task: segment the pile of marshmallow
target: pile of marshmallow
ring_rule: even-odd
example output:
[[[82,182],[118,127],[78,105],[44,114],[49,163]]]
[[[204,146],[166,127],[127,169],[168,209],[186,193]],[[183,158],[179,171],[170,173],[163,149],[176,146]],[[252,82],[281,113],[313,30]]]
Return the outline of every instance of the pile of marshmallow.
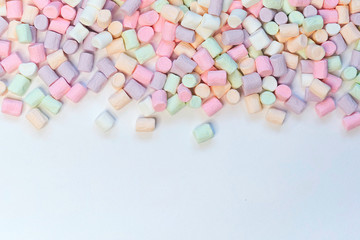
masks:
[[[0,93],[5,95],[1,108],[4,114],[18,116],[22,115],[24,103],[30,107],[26,117],[33,126],[39,129],[43,128],[49,120],[49,115],[57,115],[63,106],[62,99],[66,98],[76,104],[90,91],[98,94],[109,81],[116,90],[107,100],[115,110],[119,110],[133,100],[137,101],[141,115],[136,122],[136,131],[152,132],[156,125],[155,113],[165,111],[173,116],[185,107],[200,108],[209,118],[220,111],[225,103],[236,104],[243,98],[248,112],[252,114],[266,109],[266,120],[274,124],[282,125],[288,112],[299,114],[303,112],[309,102],[315,102],[315,111],[321,118],[338,108],[344,113],[342,124],[347,131],[360,126],[360,113],[357,108],[360,97],[360,42],[360,0],[125,0],[34,0],[25,2],[21,0],[0,0],[0,32],[4,40],[0,40],[0,75],[13,74],[8,82],[0,81]],[[198,142],[204,142],[215,136],[211,124],[205,123],[194,129],[193,134]],[[114,126],[116,119],[109,110],[105,110],[94,121],[102,130],[107,131]],[[27,45],[29,61],[24,63],[20,52],[12,51],[11,46],[14,41]],[[298,69],[300,72],[301,90],[305,97],[300,97],[291,89]],[[47,85],[47,89],[38,87],[28,92],[31,80],[38,76]],[[353,49],[349,66],[342,66],[341,54],[349,47]],[[352,86],[343,94],[336,96],[344,81],[352,82]],[[80,81],[79,76],[83,73],[95,72],[87,81]],[[95,62],[96,53],[102,51],[108,55]],[[46,38],[41,42],[37,41],[37,32],[44,32]],[[78,62],[71,61],[69,56],[79,53]]]

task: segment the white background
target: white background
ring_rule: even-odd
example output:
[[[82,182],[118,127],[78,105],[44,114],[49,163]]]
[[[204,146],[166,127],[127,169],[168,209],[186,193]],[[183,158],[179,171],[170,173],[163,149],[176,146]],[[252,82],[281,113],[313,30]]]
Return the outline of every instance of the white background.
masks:
[[[186,108],[171,118],[166,111],[156,116],[158,121],[156,132],[151,133],[135,133],[135,120],[139,115],[134,102],[117,112],[112,111],[107,99],[114,91],[109,83],[100,94],[89,93],[78,105],[66,101],[59,115],[51,117],[49,124],[40,131],[35,130],[25,118],[24,114],[19,118],[0,115],[0,240],[77,240],[81,239],[94,240],[182,240],[205,239],[209,240],[270,239],[283,240],[294,239],[358,239],[360,235],[360,165],[359,160],[360,128],[346,133],[341,125],[342,114],[339,109],[322,119],[318,118],[311,103],[302,115],[289,114],[283,127],[274,126],[264,121],[264,113],[248,115],[243,101],[234,107],[228,105],[212,118],[208,119],[202,111]],[[198,145],[191,134],[193,128],[206,121],[212,122],[216,132],[215,138],[204,144]],[[110,109],[117,117],[116,126],[108,133],[104,134],[94,126],[94,118],[105,109]],[[37,77],[33,81],[32,88],[43,85]],[[79,80],[84,80],[91,75],[83,75]],[[76,65],[78,56],[71,58]],[[27,60],[26,53],[22,52],[23,59]],[[22,48],[15,45],[14,50]]]

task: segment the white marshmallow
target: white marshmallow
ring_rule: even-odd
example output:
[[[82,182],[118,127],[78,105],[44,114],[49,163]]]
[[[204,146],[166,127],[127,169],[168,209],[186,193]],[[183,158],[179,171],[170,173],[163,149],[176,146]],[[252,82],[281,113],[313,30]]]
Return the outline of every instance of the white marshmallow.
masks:
[[[109,45],[113,40],[112,36],[109,32],[105,31],[94,36],[92,40],[92,45],[97,48],[100,49],[102,49]]]
[[[281,43],[276,41],[272,41],[265,51],[264,54],[268,55],[269,56],[270,56],[281,53],[282,52],[284,48],[284,44]]]
[[[74,28],[70,31],[69,36],[70,36],[78,42],[81,43],[86,38],[89,33],[89,30],[80,23],[77,23]]]
[[[115,124],[115,120],[114,116],[107,111],[104,111],[96,118],[95,123],[97,126],[105,132],[110,130],[114,125]]]
[[[37,74],[38,68],[36,64],[32,62],[27,62],[29,63],[22,63],[20,64],[18,69],[20,73],[21,74],[26,77],[31,79],[32,78]]]
[[[252,15],[248,15],[243,21],[243,26],[248,33],[251,34],[255,32],[257,30],[262,26],[261,22]]]
[[[181,25],[186,28],[194,30],[200,25],[202,18],[202,16],[191,11],[187,11],[184,16],[181,22]]]
[[[262,28],[261,28],[249,36],[249,39],[253,47],[258,51],[263,49],[267,47],[271,44],[271,40],[266,33]]]
[[[245,8],[248,8],[258,3],[259,2],[261,1],[259,0],[242,0],[242,3]]]
[[[141,113],[142,114],[146,117],[147,117],[155,113],[155,111],[153,107],[152,102],[151,96],[147,96],[147,97],[143,99],[143,100],[138,103],[138,108]]]
[[[207,14],[204,14],[201,22],[200,25],[205,28],[215,31],[220,27],[220,18],[216,16],[211,15],[206,13]]]
[[[305,87],[309,87],[314,79],[313,74],[301,74],[301,83],[302,87],[307,88]]]
[[[247,12],[245,10],[241,9],[234,9],[229,16],[227,21],[229,26],[232,28],[237,28],[243,21],[246,17],[247,16]]]
[[[92,6],[88,5],[87,5],[82,12],[79,20],[82,24],[86,26],[90,26],[94,24],[97,18],[97,15],[99,11],[98,9]]]

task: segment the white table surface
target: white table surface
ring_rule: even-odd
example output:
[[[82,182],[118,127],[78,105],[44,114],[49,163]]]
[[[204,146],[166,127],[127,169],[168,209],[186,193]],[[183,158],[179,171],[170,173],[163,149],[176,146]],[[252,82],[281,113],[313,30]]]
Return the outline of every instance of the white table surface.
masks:
[[[154,133],[135,133],[134,128],[135,121],[139,114],[134,102],[119,111],[113,111],[106,99],[115,91],[109,83],[100,94],[89,93],[78,105],[66,101],[59,115],[51,117],[49,124],[40,131],[35,130],[25,118],[24,114],[19,118],[0,115],[0,239],[9,240],[104,240],[182,240],[205,239],[209,240],[270,239],[279,240],[328,239],[358,239],[360,235],[360,163],[358,155],[360,128],[346,133],[341,124],[342,113],[338,110],[319,120],[311,103],[302,115],[289,114],[282,128],[274,126],[265,121],[264,112],[252,115],[247,114],[244,102],[234,106],[228,105],[212,118],[208,119],[202,111],[186,108],[172,118],[165,112],[157,115],[158,125]],[[193,128],[206,121],[212,122],[216,132],[215,138],[205,144],[197,145],[192,135]],[[103,109],[108,109],[117,116],[116,126],[108,133],[104,134],[94,126],[94,119]],[[37,77],[31,87],[44,86]],[[85,79],[92,75],[88,74],[79,78]],[[15,44],[14,50],[22,48]]]

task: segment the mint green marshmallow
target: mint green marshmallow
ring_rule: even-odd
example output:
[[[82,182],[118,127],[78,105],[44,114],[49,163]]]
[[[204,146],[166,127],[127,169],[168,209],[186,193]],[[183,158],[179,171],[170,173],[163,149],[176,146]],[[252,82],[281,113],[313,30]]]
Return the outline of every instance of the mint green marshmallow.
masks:
[[[197,127],[193,130],[193,135],[198,143],[202,143],[207,141],[214,137],[214,132],[212,127],[208,122]]]
[[[203,47],[208,51],[212,58],[214,58],[221,54],[223,50],[216,40],[212,37],[210,37],[206,39],[201,45]]]
[[[163,88],[166,91],[172,94],[175,94],[177,90],[177,88],[180,83],[180,77],[174,74],[170,73],[171,74],[168,74],[165,84]]]
[[[226,74],[231,74],[236,70],[238,66],[236,62],[226,53],[223,53],[223,54],[217,57],[216,57],[215,61],[215,65],[216,67],[226,71],[228,73]]]
[[[355,79],[357,75],[357,70],[356,68],[352,66],[349,66],[347,67],[343,70],[341,74],[341,78],[346,81],[350,81]]]
[[[179,7],[182,11],[184,14],[189,11],[188,7],[185,5],[180,5]]]
[[[350,95],[359,101],[360,101],[360,84],[356,83],[355,83],[349,92]]]
[[[130,29],[128,30],[127,30],[122,33],[122,37],[124,41],[126,50],[130,50],[139,47],[140,45],[139,40],[138,42],[136,31],[134,29]]]
[[[274,36],[277,32],[278,34],[279,28],[278,24],[273,21],[271,21],[269,22],[264,24],[264,29],[268,34]]]
[[[29,24],[20,24],[16,26],[16,30],[18,41],[21,43],[31,43],[32,41],[32,36]]]
[[[174,95],[168,99],[167,104],[167,111],[168,111],[170,115],[174,115],[178,112],[183,108],[184,108],[186,104],[179,99],[178,94],[176,94]]]
[[[303,24],[304,31],[308,33],[314,31],[322,29],[324,25],[324,22],[322,16],[318,15],[313,16],[309,17],[308,17],[304,19]]]
[[[304,20],[304,16],[301,12],[297,11],[292,11],[289,15],[288,17],[290,22],[293,23],[297,23],[298,25],[302,25]]]
[[[39,88],[35,88],[24,98],[24,102],[30,106],[30,107],[34,108],[38,106],[41,102],[45,96],[44,92]]]
[[[30,85],[30,80],[22,75],[20,74],[16,74],[8,87],[9,92],[19,96],[23,96],[29,87]]]
[[[146,44],[135,51],[135,55],[137,60],[140,64],[142,64],[146,62],[156,56],[156,54],[152,45],[150,44]]]
[[[196,86],[200,81],[200,77],[195,75],[196,74],[187,74],[182,78],[182,82],[184,86],[188,88],[192,88]]]
[[[47,97],[44,97],[39,106],[39,107],[48,111],[53,114],[58,114],[62,106],[62,103],[59,101],[58,101],[49,95],[45,96]]]
[[[333,72],[341,69],[342,65],[341,59],[340,56],[332,56],[327,59],[328,61],[328,70],[329,72]]]
[[[260,100],[262,104],[267,105],[271,105],[276,102],[276,97],[272,92],[268,91],[265,91],[260,94]]]
[[[263,5],[267,8],[279,10],[283,7],[283,0],[263,0]]]
[[[202,100],[199,96],[193,95],[190,101],[187,103],[189,107],[194,108],[200,108],[202,104]]]
[[[237,89],[241,87],[243,83],[242,80],[242,76],[239,70],[235,70],[232,74],[228,75],[228,81],[230,82],[231,86],[233,89]]]

